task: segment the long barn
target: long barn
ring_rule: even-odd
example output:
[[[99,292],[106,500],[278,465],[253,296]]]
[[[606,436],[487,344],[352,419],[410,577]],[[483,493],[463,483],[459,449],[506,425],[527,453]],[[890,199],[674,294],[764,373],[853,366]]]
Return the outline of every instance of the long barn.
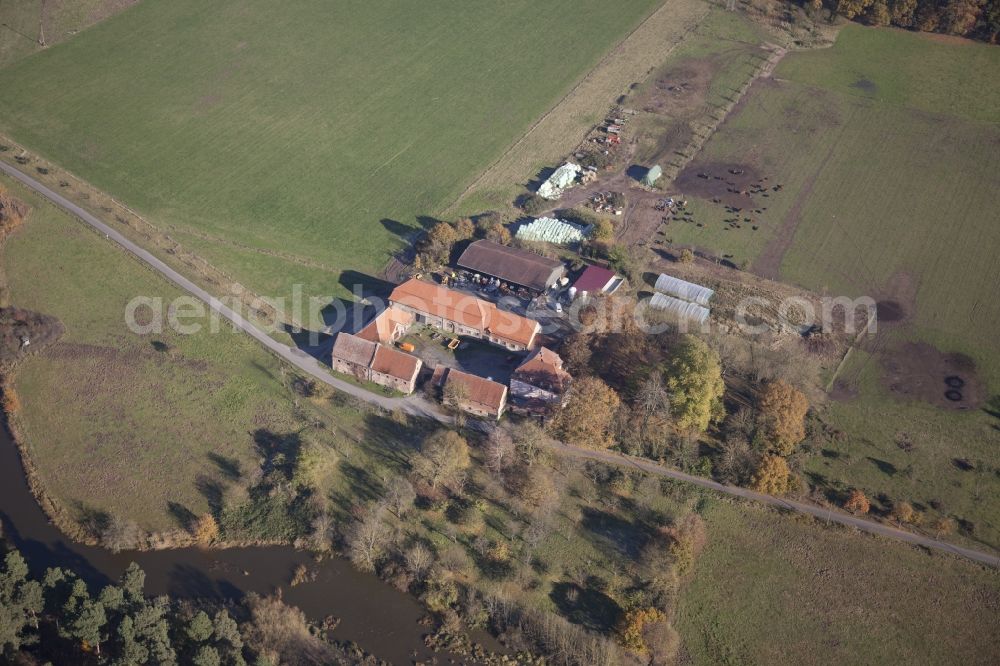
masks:
[[[543,292],[563,276],[566,271],[561,261],[546,258],[529,251],[514,248],[486,240],[478,240],[468,246],[456,263],[461,268],[506,282],[536,292]]]

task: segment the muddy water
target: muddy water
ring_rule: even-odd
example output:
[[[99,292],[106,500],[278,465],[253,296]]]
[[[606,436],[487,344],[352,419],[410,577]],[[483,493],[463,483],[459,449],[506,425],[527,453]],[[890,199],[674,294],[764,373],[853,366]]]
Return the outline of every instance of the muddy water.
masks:
[[[426,659],[431,654],[422,644],[422,629],[417,623],[423,612],[416,600],[373,577],[357,571],[344,559],[333,558],[316,566],[309,554],[286,547],[260,547],[207,551],[194,548],[152,552],[114,554],[107,550],[75,544],[50,524],[28,489],[18,453],[6,430],[0,427],[0,519],[5,537],[20,549],[36,574],[51,566],[69,567],[95,587],[117,580],[131,560],[137,562],[147,574],[147,592],[152,595],[166,593],[180,597],[216,597],[235,598],[247,592],[270,593],[281,587],[285,601],[298,607],[316,621],[329,614],[342,619],[333,636],[342,640],[351,640],[378,657],[399,664],[412,663],[415,654]],[[316,580],[290,588],[293,569],[301,563],[316,569]]]

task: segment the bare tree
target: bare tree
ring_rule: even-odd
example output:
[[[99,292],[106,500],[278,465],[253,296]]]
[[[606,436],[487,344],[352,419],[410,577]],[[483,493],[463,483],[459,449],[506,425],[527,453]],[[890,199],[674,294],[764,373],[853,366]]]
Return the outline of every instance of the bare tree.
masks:
[[[416,580],[423,580],[433,564],[434,560],[433,553],[422,542],[418,542],[407,550],[404,557],[408,571],[413,575]]]
[[[662,380],[662,375],[658,372],[654,372],[641,386],[636,397],[636,404],[643,416],[642,429],[645,430],[650,418],[656,415],[669,415],[670,405],[669,394]]]
[[[746,438],[741,433],[732,433],[720,444],[720,453],[717,460],[717,464],[719,471],[724,478],[733,483],[745,483],[749,478],[755,466],[755,456]]]
[[[515,462],[516,447],[512,435],[504,428],[494,428],[489,435],[485,447],[485,464],[488,470],[496,476],[500,476],[509,467]]]
[[[412,507],[416,497],[415,491],[411,483],[406,479],[401,476],[397,476],[390,481],[387,488],[385,499],[395,515],[400,518]]]
[[[349,550],[349,556],[353,563],[361,569],[367,571],[373,571],[382,556],[391,536],[390,530],[383,520],[383,507],[377,505],[353,526],[346,538]]]

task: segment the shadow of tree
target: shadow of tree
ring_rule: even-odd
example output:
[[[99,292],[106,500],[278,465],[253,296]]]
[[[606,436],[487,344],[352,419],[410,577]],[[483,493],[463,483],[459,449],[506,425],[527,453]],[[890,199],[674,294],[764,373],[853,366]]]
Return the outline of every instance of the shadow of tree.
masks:
[[[196,519],[197,517],[192,511],[185,506],[177,502],[168,501],[168,512],[177,522],[182,529],[188,530]]]
[[[601,591],[590,586],[584,587],[572,582],[554,583],[549,596],[559,611],[567,620],[593,631],[605,633],[613,629],[619,620],[622,610],[618,603]]]
[[[887,461],[886,461],[868,456],[867,459],[879,469],[884,474],[891,477],[895,475],[898,471],[895,465]]]
[[[301,436],[297,432],[278,434],[266,429],[259,429],[253,432],[253,439],[259,456],[263,459],[262,470],[265,477],[275,472],[281,474],[286,480],[291,479],[301,451],[302,443]]]
[[[239,461],[237,459],[224,456],[214,452],[209,452],[207,456],[224,478],[233,481],[237,481],[242,477],[242,473]]]
[[[585,507],[582,511],[581,527],[592,534],[592,540],[596,546],[615,555],[623,555],[631,559],[637,558],[651,536],[648,530],[645,526],[627,521],[611,513],[590,507]]]
[[[224,503],[225,487],[219,480],[203,474],[197,476],[195,480],[195,486],[198,491],[205,499],[213,516],[217,516],[222,512]]]

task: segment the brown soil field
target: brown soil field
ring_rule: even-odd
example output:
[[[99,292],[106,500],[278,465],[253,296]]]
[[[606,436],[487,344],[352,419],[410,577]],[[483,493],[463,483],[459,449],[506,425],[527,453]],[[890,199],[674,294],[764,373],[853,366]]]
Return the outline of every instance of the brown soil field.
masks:
[[[976,364],[969,356],[958,353],[944,353],[929,344],[910,342],[882,355],[883,381],[888,391],[897,397],[923,401],[941,408],[958,410],[975,409],[983,404],[985,397],[985,388],[976,371]]]

